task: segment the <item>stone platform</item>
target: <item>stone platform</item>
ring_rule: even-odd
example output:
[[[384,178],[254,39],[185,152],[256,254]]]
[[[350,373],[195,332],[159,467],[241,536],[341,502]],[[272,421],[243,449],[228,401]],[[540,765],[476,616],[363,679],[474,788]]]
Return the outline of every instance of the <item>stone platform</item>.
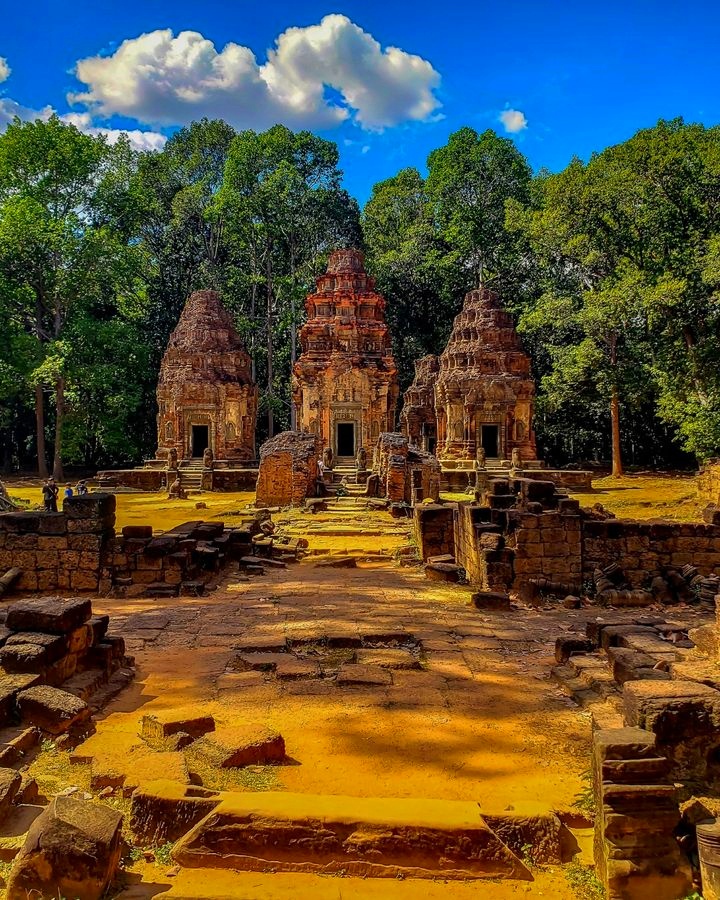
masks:
[[[587,470],[545,468],[539,461],[534,465],[523,464],[522,477],[531,479],[552,481],[556,486],[576,491],[589,491],[592,486],[593,471]],[[468,486],[475,486],[476,472],[473,460],[458,460],[440,459],[441,471],[440,489],[444,492],[464,492]],[[484,472],[488,479],[510,477],[510,460],[497,461],[489,460]]]
[[[240,465],[234,460],[215,460],[212,469],[204,467],[201,459],[189,459],[179,461],[178,468],[184,490],[228,491],[253,491],[258,479],[258,468],[256,463],[252,462]],[[175,471],[167,471],[167,461],[159,459],[146,460],[143,466],[130,469],[100,471],[97,475],[97,482],[100,489],[105,490],[121,487],[151,492],[166,490],[175,479]]]

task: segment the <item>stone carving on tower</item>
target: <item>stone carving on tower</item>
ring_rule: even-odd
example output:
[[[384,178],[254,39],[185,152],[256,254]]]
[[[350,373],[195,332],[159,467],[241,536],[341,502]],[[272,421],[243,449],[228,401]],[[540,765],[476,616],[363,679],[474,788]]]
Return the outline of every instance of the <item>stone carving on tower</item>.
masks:
[[[363,254],[357,250],[337,250],[330,255],[326,273],[318,278],[316,290],[306,298],[307,321],[300,331],[301,355],[293,368],[293,401],[299,430],[316,434],[339,462],[352,465],[361,447],[368,450],[376,444],[380,433],[393,430],[399,389],[388,329],[384,319],[385,300],[375,289],[375,279],[365,273]]]
[[[440,357],[425,357],[417,362],[415,380],[406,393],[402,417],[403,429],[414,444],[423,447],[423,433],[431,432],[433,419],[436,426],[436,444],[433,450],[442,462],[483,460],[536,462],[537,453],[533,428],[534,384],[530,374],[530,358],[523,351],[511,318],[502,308],[498,296],[489,289],[477,289],[466,294],[462,310],[455,319],[449,342]]]
[[[197,459],[206,461],[221,460],[244,462],[256,459],[255,436],[258,390],[251,377],[251,361],[227,311],[215,290],[195,291],[187,301],[162,360],[157,391],[158,411],[158,459]]]

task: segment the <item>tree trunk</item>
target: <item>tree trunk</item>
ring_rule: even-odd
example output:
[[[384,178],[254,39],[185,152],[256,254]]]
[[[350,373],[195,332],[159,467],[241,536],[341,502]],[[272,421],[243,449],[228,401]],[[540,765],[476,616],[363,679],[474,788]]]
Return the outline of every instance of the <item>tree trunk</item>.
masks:
[[[55,439],[53,474],[54,479],[59,482],[64,480],[62,461],[62,431],[64,416],[64,378],[60,376],[56,384],[56,416]]]
[[[296,317],[295,291],[296,279],[294,252],[291,249],[290,260],[291,275],[290,282],[290,296],[291,318],[290,326],[291,348],[291,362],[290,360],[291,379],[297,357],[297,337],[296,330],[297,326]],[[290,401],[290,427],[293,431],[297,430],[297,414],[291,391]]]
[[[268,414],[268,438],[272,438],[274,434],[273,386],[273,344],[272,321],[272,299],[273,295],[272,274],[272,264],[269,252],[266,268],[266,288],[267,292],[266,299],[267,356],[267,392]]]
[[[617,385],[614,384],[612,389],[611,404],[611,410],[612,454],[612,476],[620,476],[624,475],[623,468],[621,451],[620,430],[620,418],[619,401]]]
[[[38,462],[38,475],[45,480],[48,476],[44,428],[45,424],[44,415],[43,394],[42,385],[36,385],[35,390],[36,439]]]

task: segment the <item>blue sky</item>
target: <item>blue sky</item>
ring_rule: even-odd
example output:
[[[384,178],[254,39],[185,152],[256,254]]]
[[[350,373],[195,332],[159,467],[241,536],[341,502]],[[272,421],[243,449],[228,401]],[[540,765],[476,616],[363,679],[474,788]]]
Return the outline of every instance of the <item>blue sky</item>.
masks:
[[[507,133],[499,117],[505,110],[512,137],[535,168],[561,169],[575,154],[583,158],[663,118],[678,116],[712,125],[720,122],[720,7],[712,2],[606,2],[602,4],[551,2],[378,2],[231,2],[108,2],[7,4],[0,20],[0,59],[7,60],[8,75],[0,62],[0,124],[16,111],[26,117],[53,108],[87,129],[102,127],[149,133],[135,138],[157,147],[175,126],[203,115],[222,115],[239,127],[263,127],[280,118],[292,127],[307,127],[339,143],[347,188],[363,203],[375,182],[411,164],[423,170],[427,155],[461,125]],[[266,54],[289,28],[290,32],[268,67]]]

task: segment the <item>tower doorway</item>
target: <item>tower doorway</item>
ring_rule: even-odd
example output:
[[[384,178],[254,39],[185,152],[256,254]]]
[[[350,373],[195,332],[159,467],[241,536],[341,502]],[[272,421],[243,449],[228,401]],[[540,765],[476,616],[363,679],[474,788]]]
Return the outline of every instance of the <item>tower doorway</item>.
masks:
[[[341,422],[336,424],[336,444],[337,450],[336,455],[339,457],[354,457],[356,452],[355,431],[355,422]]]
[[[499,458],[499,425],[489,425],[483,424],[481,427],[481,445],[485,452],[486,458]]]
[[[194,458],[202,458],[205,450],[209,447],[209,425],[191,425],[191,456]]]

